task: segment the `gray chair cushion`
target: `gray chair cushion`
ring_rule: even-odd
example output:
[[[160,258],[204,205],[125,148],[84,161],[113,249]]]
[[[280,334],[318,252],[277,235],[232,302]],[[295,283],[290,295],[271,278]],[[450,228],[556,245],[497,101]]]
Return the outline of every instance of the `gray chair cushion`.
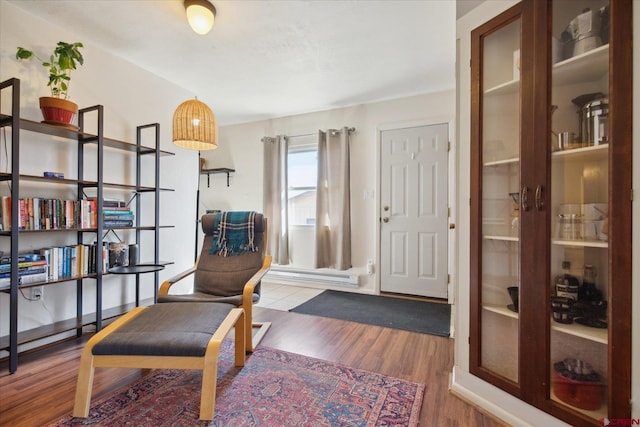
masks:
[[[150,306],[141,313],[120,327],[95,345],[92,351],[93,355],[126,355],[181,356],[200,357],[204,356],[207,345],[213,334],[228,314],[235,306],[231,304],[202,302],[198,303],[181,303],[159,304]]]

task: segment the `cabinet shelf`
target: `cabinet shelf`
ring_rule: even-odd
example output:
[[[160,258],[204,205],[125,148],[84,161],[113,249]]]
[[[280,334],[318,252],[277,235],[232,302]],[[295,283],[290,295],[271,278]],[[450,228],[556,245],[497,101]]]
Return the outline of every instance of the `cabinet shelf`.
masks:
[[[552,153],[552,159],[555,161],[561,160],[574,161],[587,161],[600,160],[604,161],[608,160],[609,144],[601,144],[597,145],[567,150],[556,151]]]
[[[554,64],[552,68],[552,76],[554,85],[562,85],[589,82],[600,79],[608,73],[609,51],[609,45],[607,44],[589,51]]]
[[[520,80],[515,78],[514,80],[508,81],[499,85],[492,87],[484,91],[485,96],[495,95],[514,94],[518,92],[519,88],[519,84]]]
[[[519,241],[519,237],[515,236],[511,236],[493,235],[482,235],[483,239],[488,240],[506,241],[511,242],[517,242]]]
[[[608,342],[608,329],[602,329],[585,326],[578,323],[564,324],[556,322],[551,318],[551,330],[581,338],[606,345]]]
[[[567,406],[591,418],[599,420],[607,418],[607,407],[604,402],[600,409],[592,411],[581,409],[573,406],[560,400],[555,393],[554,387],[552,385],[551,390],[551,400],[555,403],[563,406]]]
[[[602,78],[608,71],[609,49],[609,45],[604,45],[587,52],[570,58],[557,63],[552,67],[554,85],[564,85],[570,83],[590,82]],[[496,95],[513,94],[518,92],[520,79],[514,79],[484,90],[484,96]]]
[[[487,162],[484,163],[483,166],[488,167],[505,166],[518,165],[520,160],[519,157],[513,157],[515,158],[510,158],[506,159]]]
[[[511,310],[510,310],[505,306],[490,304],[483,304],[482,308],[485,310],[498,314],[499,314],[512,319],[518,319],[518,313]]]
[[[574,247],[580,247],[601,248],[608,248],[608,242],[604,241],[588,240],[567,240],[553,239],[552,242],[553,245],[561,246]]]

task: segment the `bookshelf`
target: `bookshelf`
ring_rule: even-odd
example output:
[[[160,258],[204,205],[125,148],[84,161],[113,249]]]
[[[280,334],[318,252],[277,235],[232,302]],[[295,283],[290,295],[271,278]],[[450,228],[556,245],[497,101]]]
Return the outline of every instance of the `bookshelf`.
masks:
[[[10,256],[10,282],[8,287],[0,287],[0,292],[9,293],[9,334],[0,338],[0,350],[9,352],[9,372],[14,373],[18,366],[18,346],[75,330],[77,336],[81,336],[85,325],[95,325],[96,332],[103,328],[103,322],[125,313],[135,306],[155,303],[159,283],[158,268],[153,272],[154,294],[152,299],[140,300],[140,274],[148,272],[144,269],[132,269],[131,274],[135,275],[135,301],[103,310],[103,278],[110,274],[100,262],[95,262],[94,272],[78,272],[72,275],[22,284],[19,278],[19,259],[21,238],[36,238],[43,248],[50,246],[51,237],[68,232],[79,246],[94,241],[96,248],[102,248],[108,233],[126,232],[135,235],[135,243],[152,241],[154,259],[141,262],[164,266],[172,262],[159,260],[160,231],[171,225],[160,225],[160,193],[174,190],[160,187],[160,158],[175,154],[160,149],[160,126],[156,123],[137,127],[135,143],[104,137],[104,108],[100,105],[80,109],[78,116],[78,131],[20,118],[20,79],[13,78],[0,83],[0,99],[4,93],[10,93],[10,115],[0,113],[0,129],[6,137],[4,142],[11,151],[7,161],[10,171],[0,172],[0,183],[10,183],[10,203],[4,207],[10,212],[10,222],[0,232],[0,244],[6,258]],[[61,187],[74,194],[76,202],[88,198],[95,199],[95,219],[92,224],[51,229],[43,228],[21,229],[19,222],[20,212],[21,184],[36,184],[44,199],[48,199],[47,193]],[[18,330],[19,293],[30,287],[55,285],[64,282],[76,282],[76,317],[27,330]],[[21,139],[34,134],[75,143],[62,148],[54,148],[50,150],[76,150],[77,163],[74,178],[54,178],[20,173]],[[129,201],[135,207],[133,224],[122,227],[109,226],[103,219],[105,189],[133,195]],[[135,157],[135,182],[104,182],[105,147],[111,156],[114,151],[122,155]],[[95,282],[95,313],[85,313],[83,307],[83,289],[85,281]],[[153,185],[143,185],[143,158],[151,157],[154,169]],[[146,215],[143,221],[140,214],[143,208],[153,210],[153,218]],[[88,125],[95,126],[97,133],[89,133],[84,131]],[[153,139],[153,145],[143,145],[143,140]],[[152,237],[146,236],[142,239],[144,233],[151,233]],[[90,173],[96,177],[84,179]],[[125,177],[123,181],[133,181]]]

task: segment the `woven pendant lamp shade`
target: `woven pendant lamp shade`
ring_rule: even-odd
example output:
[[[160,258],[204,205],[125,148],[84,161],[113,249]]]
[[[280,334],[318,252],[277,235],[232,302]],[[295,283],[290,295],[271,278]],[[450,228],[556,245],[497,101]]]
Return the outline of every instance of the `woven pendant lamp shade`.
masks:
[[[205,104],[196,99],[186,101],[179,105],[173,115],[173,143],[178,146],[188,149],[197,150],[211,150],[216,149],[218,145],[217,136],[217,123],[214,112]]]

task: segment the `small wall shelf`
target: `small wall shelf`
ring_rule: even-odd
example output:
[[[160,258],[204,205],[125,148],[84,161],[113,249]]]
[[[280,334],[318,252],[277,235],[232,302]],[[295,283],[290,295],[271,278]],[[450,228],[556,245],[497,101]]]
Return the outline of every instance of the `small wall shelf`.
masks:
[[[206,175],[207,177],[207,186],[209,189],[210,185],[210,175],[213,174],[226,174],[227,178],[227,187],[231,186],[230,185],[230,174],[235,172],[235,169],[225,168],[215,168],[211,169],[201,169],[200,171],[200,175]]]

